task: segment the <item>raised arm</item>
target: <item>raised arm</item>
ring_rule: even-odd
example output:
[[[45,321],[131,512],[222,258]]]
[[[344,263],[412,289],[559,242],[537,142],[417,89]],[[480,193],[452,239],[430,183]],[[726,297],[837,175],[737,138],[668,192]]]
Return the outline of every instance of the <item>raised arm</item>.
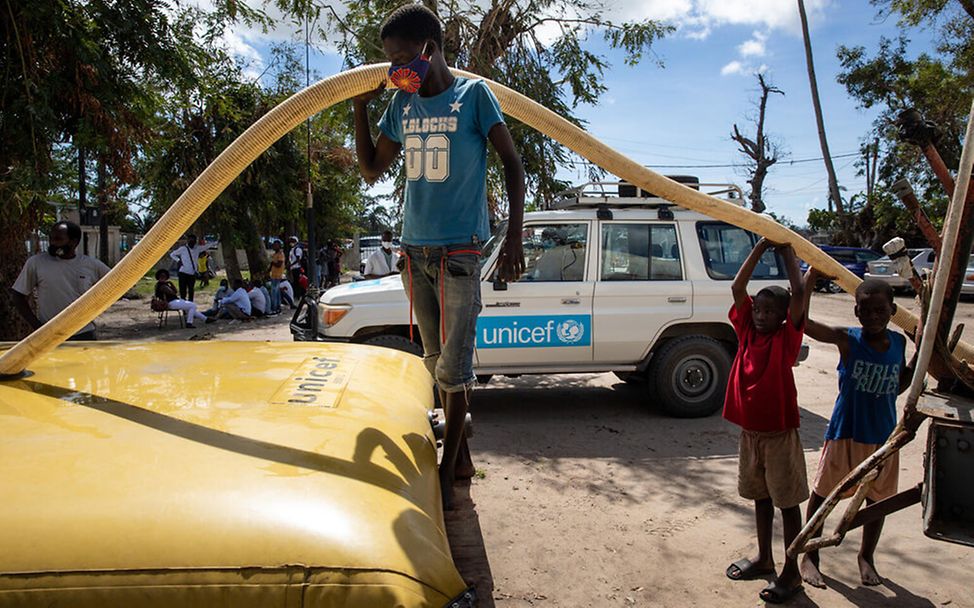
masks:
[[[789,306],[789,314],[793,324],[797,328],[801,327],[806,315],[806,302],[801,274],[797,258],[791,245],[787,245],[777,248],[784,260],[786,272],[789,280],[791,291],[791,296]]]
[[[742,306],[747,298],[747,286],[758,262],[767,249],[773,245],[766,239],[762,238],[752,250],[740,268],[731,286],[736,308]]]
[[[368,111],[368,103],[382,94],[386,88],[383,80],[376,89],[353,98],[353,104],[355,128],[356,152],[359,165],[362,175],[369,184],[373,183],[381,177],[390,167],[401,150],[401,144],[392,140],[380,133],[377,141],[373,142]]]
[[[520,155],[516,152],[510,132],[504,123],[498,123],[492,127],[488,134],[489,139],[501,159],[504,169],[509,208],[509,214],[506,239],[500,254],[498,273],[499,278],[504,281],[516,281],[524,271],[525,265],[523,253],[522,233],[525,191],[525,180],[523,167]]]
[[[839,348],[841,354],[844,358],[848,353],[848,334],[844,328],[837,328],[820,323],[811,318],[809,312],[811,295],[818,280],[822,275],[814,268],[810,266],[804,277],[804,308],[806,316],[805,334],[818,341],[834,344]]]

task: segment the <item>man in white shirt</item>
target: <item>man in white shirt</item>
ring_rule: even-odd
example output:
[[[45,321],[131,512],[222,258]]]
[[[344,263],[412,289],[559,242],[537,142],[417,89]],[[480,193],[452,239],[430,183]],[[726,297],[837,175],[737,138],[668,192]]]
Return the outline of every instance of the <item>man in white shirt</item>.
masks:
[[[267,312],[267,303],[264,295],[259,286],[259,282],[255,281],[247,284],[247,292],[249,300],[251,304],[251,313],[253,316],[260,317],[266,316]]]
[[[365,263],[364,273],[365,279],[376,279],[398,273],[396,266],[398,255],[393,249],[393,236],[391,231],[384,231],[381,236],[381,244],[380,248],[371,254]]]
[[[28,259],[11,289],[14,302],[18,312],[36,330],[67,307],[110,271],[101,261],[75,252],[83,234],[79,225],[62,220],[53,226],[50,233],[48,251],[34,255]],[[96,340],[95,323],[90,323],[78,331],[70,340]],[[37,314],[30,307],[30,297],[36,292]]]
[[[199,253],[207,248],[205,243],[197,244],[197,237],[191,234],[186,236],[186,243],[178,247],[170,253],[171,259],[178,264],[177,270],[178,274],[178,283],[180,298],[189,301],[194,301],[194,290],[197,274]]]
[[[218,318],[228,317],[241,320],[251,320],[252,307],[250,298],[242,280],[238,279],[233,282],[234,291],[222,300],[219,313]]]
[[[292,285],[297,293],[296,295],[298,299],[303,298],[305,289],[301,286],[300,277],[302,273],[302,260],[304,253],[297,236],[291,236],[289,239],[288,267]]]

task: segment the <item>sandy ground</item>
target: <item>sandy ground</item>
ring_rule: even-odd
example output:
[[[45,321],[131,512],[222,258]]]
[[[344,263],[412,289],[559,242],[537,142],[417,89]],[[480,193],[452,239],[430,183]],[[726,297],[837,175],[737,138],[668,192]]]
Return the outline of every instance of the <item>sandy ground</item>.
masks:
[[[470,444],[480,472],[469,490],[476,509],[495,590],[483,604],[507,608],[535,606],[761,606],[758,593],[766,581],[732,582],[723,575],[728,563],[755,552],[752,505],[736,495],[737,429],[717,416],[690,421],[663,417],[642,388],[621,383],[611,374],[495,378],[476,394],[473,412],[476,433]],[[852,532],[841,547],[824,550],[822,560],[829,589],[807,589],[791,606],[974,607],[974,549],[930,540],[922,534],[921,507],[915,506],[889,517],[877,555],[877,567],[886,582],[880,587],[861,586],[856,561],[860,533]],[[120,302],[100,317],[99,329],[104,338],[291,340],[287,330],[288,315],[247,324],[222,322],[193,330],[158,329],[146,301]],[[836,392],[835,348],[810,341],[810,358],[796,370],[807,468],[812,479]],[[853,324],[851,297],[841,294],[814,296],[813,316],[836,325]],[[922,441],[914,441],[901,454],[900,489],[918,484],[922,474]],[[957,320],[972,326],[974,303],[962,303]],[[779,535],[775,547],[779,567],[784,554]],[[910,298],[898,298],[899,305],[913,307]],[[974,330],[968,328],[964,338],[974,342]]]

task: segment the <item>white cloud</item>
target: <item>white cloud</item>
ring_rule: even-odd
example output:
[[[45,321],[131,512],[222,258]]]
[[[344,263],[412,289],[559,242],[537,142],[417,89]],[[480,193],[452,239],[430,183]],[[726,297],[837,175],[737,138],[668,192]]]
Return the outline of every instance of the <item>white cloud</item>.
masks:
[[[741,44],[737,49],[742,57],[763,57],[766,53],[766,45],[767,35],[755,30],[750,39]]]
[[[800,32],[800,23],[796,3],[791,0],[616,0],[609,4],[607,12],[610,17],[624,19],[652,19],[665,20],[679,27],[683,34],[691,38],[705,38],[713,28],[725,25],[749,25],[768,30],[782,29],[795,33]],[[825,10],[834,0],[806,0],[805,4],[809,19],[813,23],[824,15]]]
[[[245,35],[229,30],[222,37],[225,46],[232,56],[236,58],[244,76],[252,80],[258,78],[263,71],[265,66],[264,61],[257,49],[248,42]]]
[[[737,74],[741,74],[745,69],[745,67],[740,61],[734,60],[725,65],[721,70],[721,75],[725,76],[730,75]]]

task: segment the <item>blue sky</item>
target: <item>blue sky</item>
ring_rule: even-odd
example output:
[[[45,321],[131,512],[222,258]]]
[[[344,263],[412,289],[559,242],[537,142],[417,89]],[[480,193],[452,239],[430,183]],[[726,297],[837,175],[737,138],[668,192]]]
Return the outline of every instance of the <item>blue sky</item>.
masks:
[[[827,198],[827,176],[822,162],[789,164],[789,160],[821,157],[808,83],[795,1],[790,0],[607,0],[610,16],[662,18],[679,29],[653,47],[664,68],[649,59],[634,67],[625,66],[620,53],[608,49],[597,34],[590,39],[587,47],[606,56],[613,66],[604,74],[607,90],[597,106],[580,106],[577,113],[588,122],[588,131],[628,156],[665,174],[693,174],[708,182],[736,182],[746,189],[745,176],[733,167],[706,168],[672,167],[667,165],[735,165],[742,159],[729,135],[734,122],[747,133],[753,130],[746,117],[753,114],[757,88],[754,70],[761,69],[786,96],[771,96],[767,114],[767,131],[781,139],[788,156],[773,167],[766,182],[765,198],[768,209],[804,225],[809,208],[824,208]],[[812,44],[832,157],[856,153],[877,112],[860,110],[835,79],[840,70],[835,52],[840,44],[876,49],[881,36],[894,37],[901,32],[894,18],[878,19],[877,10],[866,0],[806,0],[812,31]],[[233,35],[230,46],[254,63],[253,70],[267,59],[268,38],[245,32]],[[855,157],[835,158],[839,179],[847,197],[865,188],[863,178],[856,176]],[[326,50],[313,53],[312,68],[324,77],[341,71],[342,58]],[[930,31],[910,30],[912,52],[928,51],[932,45]],[[564,167],[561,176],[574,182],[584,180],[580,170]]]

